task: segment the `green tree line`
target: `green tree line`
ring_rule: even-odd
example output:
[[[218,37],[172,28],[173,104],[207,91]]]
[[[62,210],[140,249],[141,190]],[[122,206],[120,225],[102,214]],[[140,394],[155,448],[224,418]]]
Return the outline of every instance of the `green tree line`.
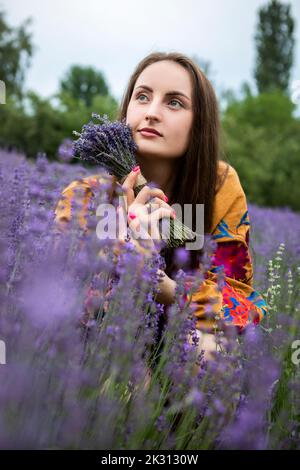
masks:
[[[227,93],[225,109],[221,112],[222,128],[222,150],[227,160],[236,168],[249,201],[266,206],[287,206],[300,211],[300,118],[295,116],[296,105],[300,100],[300,90],[294,95],[296,99],[291,100],[290,80],[294,57],[294,35],[295,23],[292,16],[290,5],[281,3],[277,0],[273,0],[259,9],[255,35],[256,56],[253,73],[257,90],[255,94],[246,82],[243,85],[243,96],[238,98],[232,90]],[[110,119],[115,119],[118,107],[117,101],[111,94],[103,72],[90,67],[75,65],[71,66],[59,83],[57,93],[50,98],[42,98],[33,91],[23,91],[24,78],[35,48],[32,39],[29,20],[16,28],[8,26],[4,13],[0,13],[0,79],[7,84],[7,100],[5,105],[0,105],[0,147],[22,151],[30,158],[35,158],[38,152],[45,152],[49,159],[56,159],[59,145],[66,138],[72,138],[72,131],[81,129],[82,125],[90,120],[92,112],[109,115]]]

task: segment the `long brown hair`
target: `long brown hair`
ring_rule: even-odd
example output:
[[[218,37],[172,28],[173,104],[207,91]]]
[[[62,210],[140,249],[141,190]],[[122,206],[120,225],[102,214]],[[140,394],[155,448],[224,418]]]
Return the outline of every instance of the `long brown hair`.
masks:
[[[192,102],[194,115],[190,137],[190,142],[186,154],[180,157],[176,178],[169,204],[179,203],[183,209],[184,204],[192,204],[193,212],[192,229],[196,229],[195,209],[197,204],[204,204],[204,234],[209,234],[212,228],[212,220],[216,193],[224,180],[224,176],[220,179],[218,175],[218,162],[220,158],[220,123],[218,103],[214,90],[210,82],[198,65],[186,55],[176,52],[165,53],[161,52],[153,52],[140,61],[130,78],[120,106],[117,119],[121,120],[126,118],[127,110],[135,84],[139,76],[146,67],[156,62],[164,60],[170,60],[179,64],[187,70],[192,80]],[[166,263],[166,274],[171,275],[175,267],[173,263],[174,249],[164,249],[164,256]],[[191,263],[189,267],[193,269],[198,267],[202,250],[190,250]]]

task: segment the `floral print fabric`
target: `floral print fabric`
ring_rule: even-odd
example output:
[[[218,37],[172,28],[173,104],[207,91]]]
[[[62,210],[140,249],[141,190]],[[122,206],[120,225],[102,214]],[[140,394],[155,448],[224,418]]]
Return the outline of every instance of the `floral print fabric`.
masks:
[[[241,331],[249,323],[258,324],[267,314],[267,306],[265,300],[253,287],[253,272],[252,261],[249,246],[251,226],[247,206],[246,196],[240,183],[239,178],[234,168],[229,165],[228,173],[224,183],[216,196],[212,238],[218,244],[212,258],[212,266],[199,290],[193,294],[191,300],[196,306],[197,328],[209,331],[216,328],[215,315],[219,315],[225,322],[234,325]],[[220,289],[217,283],[217,274],[220,270],[224,275],[224,283]],[[221,161],[218,170],[223,171],[226,163]]]

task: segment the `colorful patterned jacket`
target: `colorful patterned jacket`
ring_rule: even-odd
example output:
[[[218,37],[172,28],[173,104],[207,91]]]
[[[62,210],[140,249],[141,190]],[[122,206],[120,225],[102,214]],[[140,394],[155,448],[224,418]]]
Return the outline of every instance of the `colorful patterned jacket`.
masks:
[[[212,268],[205,274],[205,278],[198,291],[187,296],[196,308],[195,315],[197,319],[197,328],[204,331],[212,332],[216,326],[216,322],[212,315],[218,314],[226,323],[236,325],[240,331],[249,323],[258,324],[268,313],[266,303],[262,296],[253,288],[253,268],[249,245],[250,223],[246,198],[237,173],[233,167],[229,165],[226,178],[216,195],[211,234],[213,238],[218,244],[212,258]],[[61,224],[71,219],[71,204],[79,188],[83,191],[82,208],[78,218],[79,223],[83,228],[86,223],[86,214],[89,202],[93,196],[93,186],[98,186],[104,176],[94,175],[83,179],[73,181],[62,193],[62,198],[58,203],[55,211],[57,224]],[[224,270],[224,286],[219,290],[217,283],[217,270]],[[219,174],[223,174],[228,164],[219,160]]]

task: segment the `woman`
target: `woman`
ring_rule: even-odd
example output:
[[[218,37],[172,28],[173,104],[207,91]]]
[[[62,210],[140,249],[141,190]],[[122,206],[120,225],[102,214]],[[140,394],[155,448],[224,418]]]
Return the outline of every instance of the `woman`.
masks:
[[[235,325],[241,330],[249,323],[259,323],[267,313],[266,302],[252,287],[253,273],[249,245],[249,234],[250,224],[245,195],[236,172],[232,167],[220,159],[220,124],[217,100],[211,84],[199,67],[190,59],[181,53],[152,53],[140,62],[131,77],[120,108],[118,119],[126,118],[126,123],[130,125],[138,148],[136,157],[139,167],[130,173],[122,185],[127,195],[127,205],[124,209],[129,223],[135,229],[146,220],[168,216],[173,217],[171,205],[177,202],[183,208],[185,204],[192,204],[193,211],[197,204],[204,204],[204,232],[211,235],[218,245],[214,254],[212,269],[206,273],[204,282],[191,300],[197,307],[196,313],[199,336],[204,342],[198,346],[205,350],[207,358],[215,347],[213,332],[216,324],[210,313],[219,314],[228,324]],[[64,200],[59,203],[56,210],[57,223],[70,219],[70,206],[76,187],[80,186],[85,190],[84,207],[78,222],[85,224],[85,208],[93,195],[92,186],[98,180],[96,176],[73,182],[63,192]],[[167,264],[157,301],[169,306],[173,301],[176,284],[172,276],[174,272],[174,249],[164,249],[163,254]],[[148,181],[156,182],[160,189],[144,188],[135,199],[133,190],[140,171]],[[200,265],[202,250],[190,250],[190,269],[197,269]],[[217,271],[224,267],[225,281],[221,291],[217,285]],[[146,206],[150,200],[161,208],[149,215]],[[193,216],[193,231],[196,222]],[[141,249],[137,241],[136,248]]]

